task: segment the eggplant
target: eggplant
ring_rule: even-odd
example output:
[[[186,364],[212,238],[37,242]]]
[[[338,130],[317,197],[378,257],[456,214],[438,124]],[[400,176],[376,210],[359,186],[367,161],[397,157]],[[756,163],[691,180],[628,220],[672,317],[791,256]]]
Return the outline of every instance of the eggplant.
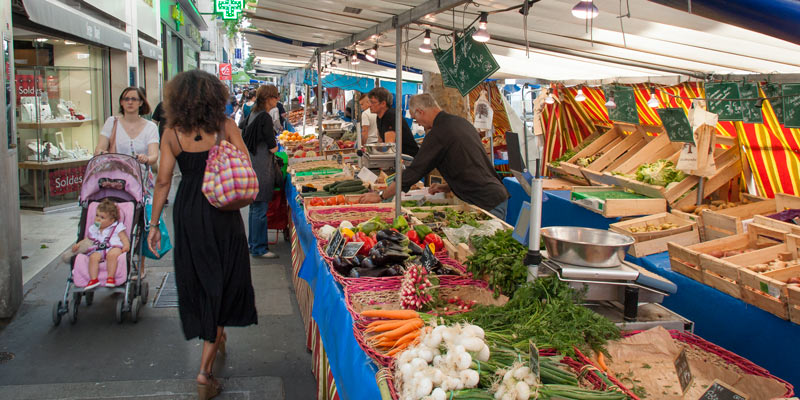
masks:
[[[390,250],[383,253],[382,254],[385,260],[384,264],[400,264],[409,258],[408,254],[404,252],[399,252]]]
[[[409,239],[404,235],[395,231],[386,229],[379,231],[376,235],[376,241],[388,240],[397,244],[402,245],[404,241],[406,241]]]
[[[334,268],[338,273],[342,275],[347,276],[350,271],[354,266],[347,260],[339,256],[335,256],[332,261],[332,264]]]
[[[351,278],[359,278],[360,276],[358,269],[359,268],[352,268],[349,272],[347,276]]]
[[[381,240],[375,244],[379,251],[383,252],[387,251],[406,252],[407,248],[401,245],[396,243],[389,240]]]
[[[377,266],[376,265],[372,259],[367,257],[366,257],[361,260],[359,267],[362,269],[373,269]]]
[[[383,276],[398,276],[403,275],[402,269],[399,265],[398,267],[397,265],[386,268],[386,269]]]
[[[419,256],[423,254],[424,250],[423,248],[412,241],[409,241],[408,248],[410,251],[412,256]]]
[[[353,268],[353,269],[359,276],[360,277],[377,277],[384,276],[381,274],[383,274],[386,268]]]

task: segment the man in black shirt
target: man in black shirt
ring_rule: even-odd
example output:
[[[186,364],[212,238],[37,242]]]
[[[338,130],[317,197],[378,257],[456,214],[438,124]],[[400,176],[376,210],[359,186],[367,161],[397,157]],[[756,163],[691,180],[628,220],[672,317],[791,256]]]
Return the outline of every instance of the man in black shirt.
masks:
[[[396,121],[395,109],[389,107],[392,102],[392,94],[385,88],[379,87],[371,90],[368,94],[370,102],[370,110],[377,115],[377,123],[380,140],[382,142],[386,142],[386,134],[390,132],[390,136],[396,135],[395,123]],[[407,123],[402,119],[402,153],[414,157],[418,154],[419,148]],[[390,140],[392,143],[396,140]]]
[[[409,103],[412,117],[428,131],[419,152],[410,166],[402,172],[402,190],[406,191],[435,168],[439,170],[448,184],[435,184],[428,190],[432,194],[451,191],[460,199],[488,211],[499,218],[504,219],[507,206],[508,192],[500,181],[484,149],[479,135],[470,122],[463,118],[443,112],[430,94],[420,94],[412,97]],[[377,202],[391,198],[395,193],[394,181],[385,191],[368,193],[361,196],[360,202]]]

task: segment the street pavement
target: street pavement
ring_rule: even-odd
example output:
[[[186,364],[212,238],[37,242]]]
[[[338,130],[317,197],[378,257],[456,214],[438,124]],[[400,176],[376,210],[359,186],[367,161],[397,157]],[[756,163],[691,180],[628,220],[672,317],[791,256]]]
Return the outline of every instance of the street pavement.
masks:
[[[97,291],[92,306],[81,303],[75,325],[64,315],[59,326],[53,326],[52,305],[63,297],[69,267],[61,262],[58,256],[75,238],[78,222],[73,211],[53,218],[46,216],[47,228],[24,226],[22,230],[28,234],[25,253],[38,258],[51,257],[43,267],[26,262],[26,272],[30,275],[24,285],[24,303],[11,320],[0,320],[0,399],[192,399],[196,393],[195,378],[197,374],[202,344],[200,340],[185,341],[181,328],[177,307],[153,308],[153,302],[166,274],[173,270],[172,251],[160,260],[147,260],[146,280],[150,286],[150,295],[135,324],[128,318],[120,325],[115,320],[116,296],[102,289]],[[290,259],[290,244],[280,236],[279,242],[270,248],[281,257],[275,260],[251,259],[251,269],[259,320],[258,325],[242,328],[228,328],[227,356],[218,356],[213,373],[221,379],[225,389],[219,399],[313,399],[316,395],[316,382],[311,372],[311,356],[305,346],[305,332],[292,285]],[[46,256],[36,254],[37,243],[44,237],[56,239],[42,249]],[[172,231],[171,207],[167,207],[164,220]],[[31,213],[22,223],[42,220]],[[247,212],[245,208],[242,213],[246,223]]]

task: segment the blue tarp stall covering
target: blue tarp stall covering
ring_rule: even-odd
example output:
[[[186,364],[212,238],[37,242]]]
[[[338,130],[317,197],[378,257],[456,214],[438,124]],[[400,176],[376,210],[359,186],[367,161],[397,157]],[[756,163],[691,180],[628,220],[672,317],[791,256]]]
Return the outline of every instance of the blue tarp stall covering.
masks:
[[[798,21],[800,21],[800,1],[796,0],[693,0],[689,3],[685,0],[649,0],[652,2],[668,6],[683,11],[688,11],[688,4],[691,4],[691,13],[710,19],[725,23],[785,40],[800,45],[800,29],[798,29]]]
[[[364,93],[368,92],[374,88],[374,79],[346,75],[334,74],[330,74],[322,78],[322,86],[325,88],[339,88],[345,90],[355,90]],[[305,75],[304,84],[316,87],[317,85],[317,71],[307,70]]]
[[[305,258],[298,275],[307,282],[314,295],[312,310],[312,317],[316,322],[340,398],[345,399],[381,399],[375,376],[377,370],[376,366],[358,344],[353,334],[353,319],[347,308],[342,288],[334,279],[329,268],[319,252],[316,239],[312,232],[312,227],[306,220],[304,212],[297,200],[298,194],[294,185],[287,179],[285,190],[291,212],[292,219]]]

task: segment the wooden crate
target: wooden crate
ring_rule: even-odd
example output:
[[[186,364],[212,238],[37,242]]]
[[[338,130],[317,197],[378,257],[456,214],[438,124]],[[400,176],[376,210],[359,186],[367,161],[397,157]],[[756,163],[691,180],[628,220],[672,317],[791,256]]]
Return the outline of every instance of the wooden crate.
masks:
[[[314,197],[304,197],[304,210],[322,210],[336,208],[358,207],[363,208],[394,208],[394,202],[388,203],[368,203],[370,204],[357,203],[361,195],[344,195],[346,201],[354,204],[337,205],[327,206],[311,206],[310,203]],[[326,200],[336,195],[331,196],[321,197],[315,197]]]
[[[708,210],[702,211],[704,227],[708,239],[711,239],[743,232],[746,225],[752,218],[753,222],[796,234],[800,234],[800,226],[790,223],[780,221],[765,217],[788,209],[800,209],[800,197],[783,194],[777,194],[775,199],[767,199],[727,209],[714,211]]]
[[[742,287],[741,290],[742,300],[746,302],[762,309],[782,319],[788,319],[788,308],[787,304],[780,301],[780,300],[756,290],[751,289],[747,287]]]
[[[607,218],[647,215],[666,212],[666,202],[664,199],[652,198],[646,199],[609,199],[596,201],[592,199],[573,199],[572,202],[590,210],[598,213]],[[574,186],[572,192],[589,193],[595,191],[607,191],[621,188],[610,186]]]
[[[702,216],[702,211],[698,213],[690,213],[674,208],[672,208],[670,212],[674,215],[681,217],[688,220],[697,222],[700,235],[701,241],[705,241],[715,239],[722,236],[716,236],[710,237],[706,235],[704,222]],[[744,193],[741,193],[740,196],[746,199],[747,203],[737,203],[737,207],[759,201],[765,200],[765,198]],[[771,224],[766,224],[767,226],[771,226]]]
[[[681,274],[699,282],[705,283],[704,275],[698,264],[697,266],[683,261],[676,258],[670,257],[670,262],[671,270]],[[668,249],[671,244],[673,243],[668,243]],[[671,255],[673,250],[669,250]]]
[[[788,308],[788,316],[790,321],[796,324],[800,324],[800,306],[795,306],[789,305]]]
[[[796,285],[790,284],[792,285],[787,285],[787,300],[790,306],[795,306],[800,307],[800,285]]]
[[[690,245],[698,243],[700,241],[696,223],[681,218],[668,213],[660,213],[653,215],[629,220],[616,223],[610,225],[610,230],[634,237],[636,241],[629,249],[628,253],[636,258],[667,251],[667,242],[674,242],[681,245]],[[645,232],[631,232],[629,228],[649,225],[656,225],[668,222],[678,225],[677,227],[661,231]]]
[[[421,224],[423,219],[436,211],[443,211],[448,209],[465,212],[472,212],[481,214],[499,222],[507,229],[513,229],[513,226],[500,219],[488,212],[476,206],[464,203],[460,204],[426,207],[420,207],[402,208],[404,214],[412,216],[417,224]],[[412,210],[420,210],[418,211],[410,211]]]

